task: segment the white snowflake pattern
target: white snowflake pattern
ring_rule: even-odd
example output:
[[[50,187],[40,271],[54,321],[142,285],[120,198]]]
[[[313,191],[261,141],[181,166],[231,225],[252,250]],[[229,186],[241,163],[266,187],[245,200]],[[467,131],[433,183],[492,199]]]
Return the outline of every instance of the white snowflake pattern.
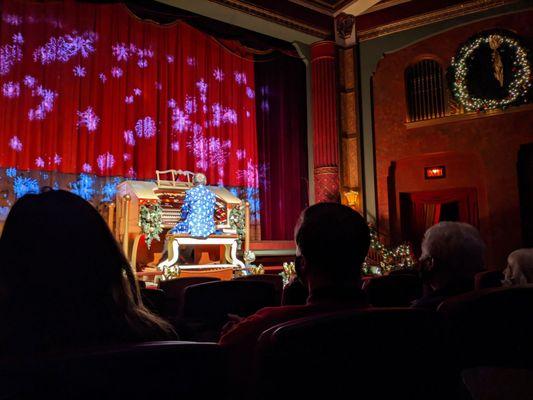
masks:
[[[60,165],[62,161],[62,157],[58,154],[56,153],[54,156],[53,161],[55,165]]]
[[[92,166],[90,164],[86,163],[85,162],[82,166],[82,171],[86,173],[88,173],[92,172]]]
[[[21,45],[24,43],[24,39],[21,33],[19,32],[15,34],[13,34],[12,39],[13,43]]]
[[[40,85],[36,89],[32,90],[32,97],[41,97],[41,103],[35,108],[30,109],[28,112],[28,117],[30,121],[35,120],[42,120],[46,117],[47,113],[52,111],[54,105],[55,99],[58,95],[58,93],[48,89],[46,89]]]
[[[222,116],[222,120],[224,123],[233,124],[237,124],[238,120],[238,118],[237,114],[235,110],[230,108],[224,108],[224,112]]]
[[[189,114],[193,114],[197,112],[197,103],[196,98],[188,95],[186,97],[184,109],[185,109],[185,113]]]
[[[173,63],[174,61],[174,56],[172,55],[168,55],[167,54],[166,59],[168,63]]]
[[[0,47],[0,76],[8,74],[11,70],[15,63],[22,61],[23,54],[21,44],[14,42],[14,44],[7,44]]]
[[[86,31],[79,35],[76,31],[66,35],[55,37],[51,37],[46,44],[37,48],[33,53],[33,58],[35,62],[39,62],[43,65],[46,65],[56,61],[65,62],[79,54],[84,58],[86,58],[96,50],[94,46],[97,39],[96,32]]]
[[[119,67],[115,67],[117,66],[111,68],[111,74],[113,78],[118,78],[122,77],[123,73],[123,70]]]
[[[174,130],[181,133],[189,129],[191,122],[189,119],[189,115],[180,109],[180,108],[177,107],[173,109],[172,116],[172,123],[173,121],[172,127]]]
[[[82,65],[78,65],[73,68],[73,72],[76,77],[85,77],[86,75],[86,71],[85,67],[81,66]]]
[[[177,104],[175,100],[176,99],[169,99],[167,103],[169,108],[175,108]]]
[[[17,82],[15,82],[10,81],[5,83],[2,86],[2,90],[3,96],[4,96],[8,98],[18,98],[20,94],[20,84]]]
[[[246,169],[237,171],[237,175],[238,179],[240,179],[242,184],[248,187],[252,187],[253,188],[258,187],[259,176],[258,171],[257,165],[253,163],[252,159],[248,159]]]
[[[89,105],[85,111],[78,111],[77,114],[79,118],[78,122],[78,126],[80,127],[85,126],[90,133],[96,130],[100,121],[100,119],[95,113],[92,107]]]
[[[199,133],[197,134],[193,134],[192,138],[187,143],[187,148],[191,151],[195,158],[195,165],[199,170],[206,171],[209,165],[213,165],[217,167],[218,174],[223,176],[223,169],[227,159],[229,156],[229,151],[231,147],[231,140],[226,140],[222,141],[221,139],[213,137],[207,138]]]
[[[172,151],[177,152],[180,150],[180,143],[177,141],[175,141],[171,143],[171,147]]]
[[[151,117],[147,116],[147,117],[138,120],[135,125],[135,130],[137,137],[142,138],[150,138],[156,135],[156,123]]]
[[[201,80],[196,83],[196,85],[200,93],[200,98],[201,102],[205,104],[207,100],[207,96],[208,84],[204,81],[203,77]]]
[[[139,67],[140,68],[144,68],[148,67],[148,63],[146,59],[139,59],[137,63],[137,64]]]
[[[220,82],[224,79],[224,73],[220,68],[216,68],[215,70],[214,68],[213,75],[214,79]]]
[[[19,152],[22,151],[23,147],[22,141],[20,140],[18,136],[14,136],[10,138],[9,143],[9,147],[15,151]]]
[[[125,44],[126,43],[116,43],[116,44],[112,46],[112,55],[116,57],[117,61],[127,61],[127,60],[129,56],[129,51]]]
[[[41,168],[43,168],[45,166],[45,162],[42,157],[38,157],[35,159],[35,163],[36,167]]]
[[[142,90],[139,88],[135,88],[134,87],[133,92],[135,96],[140,96],[142,94]]]
[[[29,88],[33,88],[35,86],[36,80],[33,76],[29,75],[26,75],[23,80],[24,85]]]
[[[108,170],[112,169],[115,164],[115,159],[114,157],[111,153],[107,152],[103,154],[102,154],[97,157],[97,164],[100,171],[102,173],[107,170]]]
[[[135,146],[135,138],[132,130],[128,130],[124,131],[124,140],[127,145],[131,146]]]
[[[246,85],[247,83],[247,78],[246,73],[242,72],[235,71],[234,73],[234,77],[235,81],[238,85]]]
[[[2,19],[6,24],[14,26],[18,26],[22,24],[23,21],[21,16],[20,16],[16,14],[3,14],[2,17]]]
[[[247,97],[251,99],[255,98],[255,93],[253,89],[249,87],[246,87],[246,93]]]
[[[212,114],[211,125],[215,127],[219,127],[222,123],[231,124],[237,124],[238,118],[237,114],[235,110],[228,107],[223,107],[218,103],[214,103],[212,106]]]
[[[134,101],[134,97],[132,96],[126,96],[125,99],[125,103],[128,104],[132,104]]]

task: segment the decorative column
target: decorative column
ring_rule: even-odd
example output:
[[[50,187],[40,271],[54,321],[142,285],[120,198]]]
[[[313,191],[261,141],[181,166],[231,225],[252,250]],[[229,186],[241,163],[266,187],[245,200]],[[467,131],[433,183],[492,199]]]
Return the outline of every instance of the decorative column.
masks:
[[[357,71],[355,19],[353,15],[342,13],[335,18],[336,40],[339,47],[339,82],[340,102],[341,150],[341,199],[343,203],[359,211],[363,211],[362,174],[362,156],[358,112]]]
[[[321,41],[311,45],[312,102],[313,124],[314,134],[313,138],[314,144],[314,168],[315,202],[332,201],[339,201],[339,135],[337,119],[337,87],[335,54],[336,56],[336,46],[334,41]]]

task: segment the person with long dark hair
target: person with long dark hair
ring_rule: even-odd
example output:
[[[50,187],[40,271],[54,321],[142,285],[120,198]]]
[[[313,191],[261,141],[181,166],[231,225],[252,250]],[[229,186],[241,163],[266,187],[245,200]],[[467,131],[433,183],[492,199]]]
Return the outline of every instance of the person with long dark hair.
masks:
[[[67,349],[121,343],[176,339],[176,335],[171,326],[145,309],[142,304],[132,269],[104,220],[93,206],[78,196],[69,192],[58,190],[24,196],[15,203],[7,217],[0,241],[0,319],[2,326],[0,333],[0,355],[32,354]]]

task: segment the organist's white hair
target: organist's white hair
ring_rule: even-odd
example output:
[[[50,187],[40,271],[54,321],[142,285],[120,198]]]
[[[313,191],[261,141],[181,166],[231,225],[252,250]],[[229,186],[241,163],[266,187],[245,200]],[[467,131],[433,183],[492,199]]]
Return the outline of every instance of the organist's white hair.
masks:
[[[207,179],[205,175],[201,173],[196,173],[193,178],[193,182],[196,186],[196,184],[206,185],[207,183]]]
[[[506,280],[510,281],[514,284],[524,284],[533,283],[533,248],[523,248],[514,251],[509,254],[507,261],[507,267],[504,272]]]
[[[445,265],[452,273],[458,277],[470,277],[474,274],[485,269],[484,257],[485,251],[485,245],[478,230],[470,224],[459,222],[453,222],[445,221],[437,224],[429,228],[425,233],[422,245],[422,251],[421,260],[430,257],[437,261],[440,265]]]

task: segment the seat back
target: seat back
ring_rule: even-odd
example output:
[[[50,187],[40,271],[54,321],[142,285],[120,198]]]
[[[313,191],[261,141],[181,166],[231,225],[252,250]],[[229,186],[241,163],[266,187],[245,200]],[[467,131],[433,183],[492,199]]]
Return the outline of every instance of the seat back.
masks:
[[[450,342],[455,354],[458,364],[464,367],[489,366],[510,366],[516,368],[529,368],[533,366],[533,298],[533,286],[488,289],[472,292],[447,299],[439,306],[438,311],[443,315],[448,327]]]
[[[145,289],[140,289],[142,301],[146,308],[156,314],[161,316],[165,316],[165,294],[162,290],[156,289],[149,289],[143,288]]]
[[[441,326],[437,313],[424,310],[383,308],[337,313],[298,320],[273,327],[262,334],[259,340],[256,355],[256,380],[254,396],[258,398],[325,398],[398,398],[423,399],[458,398],[449,393],[456,388],[450,382],[457,384],[459,376],[449,372],[441,335]]]
[[[422,293],[422,284],[420,280],[417,276],[409,274],[396,274],[372,278],[364,287],[369,303],[376,307],[405,307],[410,306],[411,302],[421,297]]]
[[[225,357],[223,350],[217,344],[177,342],[153,342],[133,345],[112,346],[86,350],[72,353],[12,360],[0,363],[0,391],[2,398],[25,399],[39,398],[44,399],[121,399],[172,398],[187,399],[210,398],[226,398]]]
[[[233,280],[240,281],[254,281],[271,283],[274,287],[276,296],[276,305],[281,305],[281,299],[283,288],[283,280],[281,276],[276,274],[262,274],[260,275],[247,275],[235,278]]]
[[[178,330],[183,338],[191,340],[217,341],[222,327],[228,320],[228,314],[234,314],[244,317],[249,316],[264,307],[276,305],[275,287],[270,283],[253,281],[233,280],[206,283],[190,286],[185,289],[183,300],[183,314],[178,326]]]
[[[159,283],[159,287],[165,294],[165,312],[167,316],[174,317],[178,317],[181,312],[182,299],[185,288],[192,285],[203,283],[218,281],[221,279],[213,277],[187,277],[185,278],[179,278],[161,281]]]
[[[486,271],[480,272],[475,275],[475,280],[474,285],[476,290],[479,290],[491,288],[497,288],[502,286],[502,280],[504,279],[503,272],[495,270]]]

